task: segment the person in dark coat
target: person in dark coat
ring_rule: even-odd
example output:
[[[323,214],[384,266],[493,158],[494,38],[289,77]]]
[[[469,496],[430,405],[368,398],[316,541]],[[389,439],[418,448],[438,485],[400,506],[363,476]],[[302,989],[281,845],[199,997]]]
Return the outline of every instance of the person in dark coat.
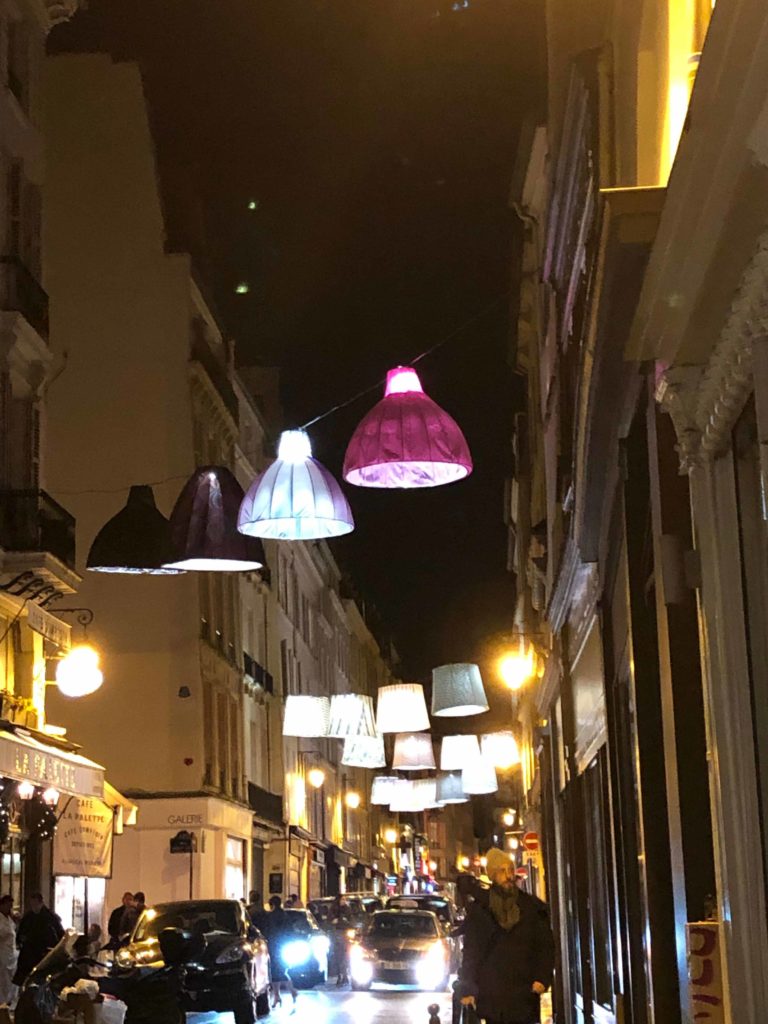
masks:
[[[131,935],[136,924],[146,908],[146,898],[143,892],[137,891],[134,895],[131,903],[126,908],[121,918],[120,925],[120,935]]]
[[[30,898],[29,909],[22,918],[17,931],[17,943],[19,947],[18,965],[14,979],[15,984],[20,985],[50,949],[56,945],[65,933],[60,918],[46,906],[41,893],[33,893]]]
[[[463,953],[457,990],[463,1004],[475,1006],[479,1016],[489,1024],[537,1024],[540,1018],[540,996],[551,984],[554,967],[554,942],[545,903],[517,888],[510,856],[493,847],[487,854],[487,870],[491,885],[478,885],[465,923]]]
[[[133,905],[133,893],[126,891],[123,895],[121,904],[111,912],[108,921],[108,932],[110,939],[110,944],[116,949],[119,944],[122,936],[121,927],[122,918],[126,910]]]
[[[270,911],[265,915],[263,932],[268,944],[270,956],[270,967],[272,987],[273,1008],[282,1004],[281,994],[282,986],[286,984],[292,996],[295,1005],[297,997],[297,991],[283,960],[282,947],[284,942],[291,934],[291,921],[289,916],[283,908],[281,897],[274,895],[269,900]]]

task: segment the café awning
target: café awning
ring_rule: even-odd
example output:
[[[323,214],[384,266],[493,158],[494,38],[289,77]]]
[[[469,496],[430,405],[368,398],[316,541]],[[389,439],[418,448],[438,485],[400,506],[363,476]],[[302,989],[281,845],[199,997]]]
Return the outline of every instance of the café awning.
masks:
[[[104,768],[74,751],[44,743],[29,731],[8,723],[0,727],[0,775],[20,781],[28,781],[37,786],[55,788],[62,793],[77,796],[104,798],[105,790]]]

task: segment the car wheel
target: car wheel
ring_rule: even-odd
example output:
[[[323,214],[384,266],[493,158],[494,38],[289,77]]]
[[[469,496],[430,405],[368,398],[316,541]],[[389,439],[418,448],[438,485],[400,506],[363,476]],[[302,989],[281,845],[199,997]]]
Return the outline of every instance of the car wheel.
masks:
[[[261,1018],[268,1016],[270,1012],[269,990],[266,990],[258,995],[256,1001],[256,1012],[258,1017]]]

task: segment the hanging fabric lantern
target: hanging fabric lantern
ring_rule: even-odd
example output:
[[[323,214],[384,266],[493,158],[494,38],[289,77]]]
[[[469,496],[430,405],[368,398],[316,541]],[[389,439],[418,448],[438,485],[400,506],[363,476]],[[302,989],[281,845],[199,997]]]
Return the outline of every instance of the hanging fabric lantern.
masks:
[[[396,776],[375,776],[372,782],[370,802],[372,805],[383,806],[389,804],[392,796],[394,785],[401,780]]]
[[[385,767],[386,761],[383,736],[355,736],[345,738],[341,763],[349,767],[358,767],[371,769]]]
[[[420,732],[429,729],[430,725],[423,687],[419,684],[401,683],[379,687],[376,718],[379,733]]]
[[[488,711],[489,707],[485,693],[479,667],[475,664],[450,664],[433,669],[432,714],[439,717],[465,717],[482,713]]]
[[[443,738],[441,747],[440,768],[444,771],[462,770],[465,765],[480,755],[480,749],[477,737],[471,734],[447,736]]]
[[[388,371],[384,398],[363,418],[351,438],[345,456],[343,474],[345,481],[360,486],[387,488],[409,488],[438,486],[460,480],[472,472],[472,460],[466,440],[454,419],[425,394],[416,371],[410,367],[398,367]]]
[[[329,471],[312,457],[311,442],[303,430],[291,430],[281,433],[277,458],[252,484],[240,506],[237,527],[242,534],[280,540],[302,540],[321,539],[343,535],[353,530],[354,522],[349,504],[339,485]]]
[[[436,793],[437,785],[437,780],[434,778],[427,778],[417,779],[413,781],[414,791],[414,798],[421,805],[423,810],[434,809],[439,806]]]
[[[436,797],[438,804],[443,805],[465,803],[469,798],[464,792],[462,784],[462,775],[461,771],[446,772],[440,772],[437,777],[436,786]]]
[[[396,770],[432,770],[436,768],[432,740],[430,734],[425,732],[416,733],[401,733],[396,735],[392,767]]]
[[[398,779],[393,785],[390,797],[390,811],[394,813],[417,813],[423,811],[424,807],[420,803],[419,796],[411,780]]]
[[[498,791],[498,783],[495,770],[492,764],[479,754],[464,766],[462,773],[462,788],[466,794],[476,795],[493,793]]]
[[[330,709],[330,723],[327,735],[332,738],[343,738],[360,736],[373,738],[377,736],[373,702],[370,696],[359,694],[335,694],[331,696]]]
[[[184,570],[167,567],[167,563],[172,560],[173,554],[169,522],[157,508],[151,486],[145,485],[131,486],[125,507],[106,523],[95,537],[87,558],[86,566],[89,571],[102,573],[168,575],[178,574]]]
[[[483,757],[493,765],[496,769],[507,770],[521,763],[519,749],[514,735],[511,730],[505,730],[482,735],[481,740],[481,750]]]
[[[329,720],[330,703],[328,697],[305,695],[289,695],[286,700],[283,725],[283,736],[289,737],[312,738],[321,738],[327,735]]]
[[[237,518],[244,495],[242,488],[230,470],[222,466],[208,466],[197,469],[184,486],[178,498],[170,518],[170,527],[173,556],[166,568],[205,571],[254,571],[265,566],[265,558],[261,541],[256,538],[248,538],[237,530]]]

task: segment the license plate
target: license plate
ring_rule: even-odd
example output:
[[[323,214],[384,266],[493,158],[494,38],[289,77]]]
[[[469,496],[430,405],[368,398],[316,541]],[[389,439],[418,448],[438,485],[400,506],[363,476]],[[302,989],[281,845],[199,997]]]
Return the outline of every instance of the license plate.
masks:
[[[401,971],[409,970],[410,965],[406,962],[398,961],[382,961],[382,968],[386,970]]]

